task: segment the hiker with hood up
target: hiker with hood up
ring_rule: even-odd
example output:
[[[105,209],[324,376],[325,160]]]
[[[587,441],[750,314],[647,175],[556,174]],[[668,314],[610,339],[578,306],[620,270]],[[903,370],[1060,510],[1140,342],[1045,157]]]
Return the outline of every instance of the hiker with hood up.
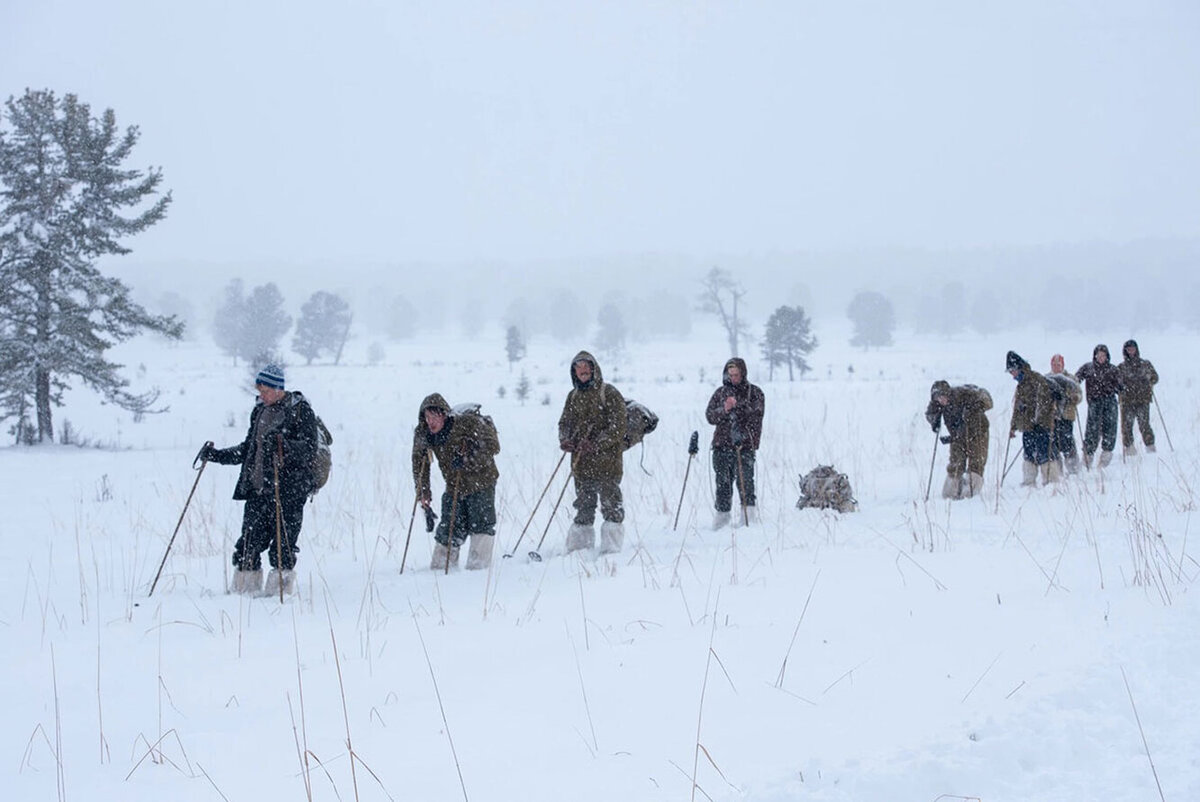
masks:
[[[490,567],[493,550],[496,521],[495,490],[499,474],[494,457],[501,451],[497,433],[489,419],[473,410],[453,409],[439,393],[432,393],[421,402],[413,438],[412,457],[413,476],[418,499],[426,510],[430,509],[432,498],[430,479],[432,457],[436,458],[446,486],[441,498],[441,519],[437,526],[431,568],[457,567],[461,544],[471,538],[466,567],[469,571]]]
[[[989,422],[985,413],[994,405],[987,390],[971,385],[952,386],[945,380],[934,381],[930,391],[930,400],[924,416],[936,434],[944,421],[948,433],[940,438],[950,446],[947,474],[942,493],[943,498],[956,499],[974,497],[983,487],[983,472],[987,463],[989,443]]]
[[[712,443],[712,464],[716,479],[714,529],[722,528],[730,522],[731,516],[733,487],[737,485],[747,521],[754,520],[756,509],[755,476],[755,456],[760,443],[765,405],[765,397],[761,389],[748,381],[745,360],[734,356],[725,363],[722,376],[722,385],[714,391],[706,408],[706,419],[714,428]]]
[[[285,376],[282,366],[270,364],[257,373],[255,384],[259,397],[254,404],[247,433],[243,443],[219,450],[206,443],[200,454],[200,459],[226,465],[242,465],[233,498],[245,502],[241,537],[236,541],[232,558],[235,568],[232,589],[236,593],[255,594],[263,589],[261,553],[267,552],[271,570],[267,578],[265,595],[293,591],[297,544],[303,520],[304,504],[314,488],[312,465],[318,446],[318,423],[312,407],[300,392],[285,390]],[[276,542],[277,528],[282,531],[282,548]],[[278,496],[275,482],[278,476]]]
[[[1115,446],[1118,421],[1118,407],[1117,396],[1121,386],[1120,370],[1112,363],[1108,347],[1104,344],[1099,344],[1094,347],[1092,360],[1079,368],[1076,372],[1077,379],[1084,384],[1088,407],[1083,447],[1085,465],[1090,469],[1093,456],[1098,446],[1102,449],[1097,466],[1103,468],[1110,463]]]
[[[1052,436],[1052,455],[1056,461],[1061,457],[1069,474],[1076,474],[1079,469],[1079,458],[1074,436],[1074,429],[1077,416],[1077,407],[1083,396],[1078,381],[1064,370],[1065,362],[1063,355],[1056,354],[1051,357],[1051,372],[1045,375],[1051,385],[1055,400],[1055,418]]]
[[[1120,418],[1122,441],[1125,456],[1134,456],[1137,452],[1134,444],[1133,425],[1136,420],[1147,454],[1156,452],[1155,437],[1150,420],[1150,404],[1154,397],[1153,387],[1158,381],[1158,374],[1150,361],[1141,358],[1138,343],[1131,338],[1123,345],[1123,359],[1118,369],[1121,382],[1120,397]]]
[[[1051,438],[1054,425],[1055,406],[1051,385],[1045,377],[1032,369],[1029,363],[1013,351],[1008,351],[1006,358],[1006,369],[1018,384],[1015,395],[1009,437],[1015,437],[1015,432],[1022,431],[1023,461],[1023,477],[1022,486],[1036,486],[1039,470],[1044,484],[1060,481],[1061,471],[1057,462],[1051,459]]]
[[[627,419],[625,400],[617,388],[603,381],[600,365],[590,353],[581,350],[571,361],[570,374],[573,389],[568,393],[558,425],[560,448],[570,454],[576,497],[575,501],[576,515],[568,532],[566,549],[568,553],[593,547],[595,542],[594,523],[598,501],[602,516],[600,554],[618,552],[623,544],[624,509],[620,485],[623,475],[623,458]]]

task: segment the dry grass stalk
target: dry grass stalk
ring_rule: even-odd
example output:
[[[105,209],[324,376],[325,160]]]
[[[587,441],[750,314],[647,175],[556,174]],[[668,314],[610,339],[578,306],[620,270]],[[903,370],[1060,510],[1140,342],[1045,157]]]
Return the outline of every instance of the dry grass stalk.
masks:
[[[355,768],[354,752],[353,748],[343,679],[335,636],[331,618],[329,618],[329,629],[338,679],[346,733],[346,741],[347,749],[351,759],[350,764],[352,779],[352,785],[356,802],[359,798]],[[329,615],[329,611],[327,606],[327,618]]]
[[[818,580],[820,576],[820,570],[818,570],[808,593],[800,615],[795,628],[776,680],[774,687],[778,688],[782,688],[787,664],[801,625],[806,613]]]
[[[457,756],[443,702],[438,685],[434,668],[415,612],[410,603],[410,609],[414,623],[430,673],[443,723],[463,794],[464,800],[468,800],[467,792],[460,762]]]
[[[1165,796],[1155,767],[1153,761],[1145,734],[1125,671],[1122,665],[1121,671],[1134,714],[1135,718],[1151,770],[1155,780],[1160,799],[1165,802]]]

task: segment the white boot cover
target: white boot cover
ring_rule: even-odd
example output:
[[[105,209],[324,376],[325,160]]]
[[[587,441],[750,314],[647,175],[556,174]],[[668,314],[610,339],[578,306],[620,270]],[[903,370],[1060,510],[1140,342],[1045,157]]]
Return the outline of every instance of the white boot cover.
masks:
[[[962,483],[960,477],[951,475],[947,475],[943,485],[942,498],[954,500],[961,498],[961,487]]]
[[[1103,450],[1098,460],[1098,468],[1106,468],[1111,462],[1113,454],[1112,451]]]
[[[495,538],[494,535],[480,534],[471,535],[466,567],[467,570],[478,570],[490,568]]]
[[[719,511],[715,513],[712,527],[714,531],[719,530],[729,525],[731,520],[731,513],[727,511],[723,512]]]
[[[1038,470],[1036,463],[1028,460],[1022,460],[1023,470],[1023,480],[1020,486],[1029,487],[1035,487],[1037,482]]]
[[[568,531],[566,545],[566,552],[569,553],[583,549],[590,549],[594,547],[595,541],[595,532],[592,525],[579,524],[573,523]]]
[[[267,575],[265,587],[263,589],[263,596],[275,596],[279,594],[280,590],[280,585],[282,584],[284,594],[290,594],[294,592],[295,580],[294,570],[286,570],[271,569]]]
[[[452,570],[458,568],[459,552],[459,547],[456,546],[449,549],[444,545],[439,542],[435,541],[433,556],[431,560],[431,569],[436,570],[445,570],[447,561],[447,553],[449,550],[449,565]]]
[[[263,586],[263,570],[260,568],[253,570],[235,570],[233,578],[232,592],[248,595],[254,595],[260,593]]]
[[[973,497],[979,494],[983,488],[984,479],[982,475],[977,473],[969,473],[967,478],[968,486],[966,496]]]
[[[601,537],[600,554],[608,554],[618,552],[622,549],[624,535],[623,524],[615,522],[604,521],[601,526],[600,533]]]

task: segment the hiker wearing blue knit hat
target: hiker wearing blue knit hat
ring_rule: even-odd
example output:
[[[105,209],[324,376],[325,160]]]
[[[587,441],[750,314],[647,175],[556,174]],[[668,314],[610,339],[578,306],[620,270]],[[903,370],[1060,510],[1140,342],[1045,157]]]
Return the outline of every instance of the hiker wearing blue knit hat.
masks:
[[[266,594],[293,591],[297,544],[303,520],[304,504],[314,485],[312,466],[318,446],[318,423],[313,409],[301,393],[287,390],[283,367],[271,363],[256,373],[255,386],[259,396],[251,413],[248,431],[242,444],[219,450],[207,444],[201,451],[201,459],[228,465],[242,465],[233,498],[245,502],[241,537],[236,542],[233,555],[235,569],[232,591],[253,595],[263,589],[262,554],[266,550],[272,570],[267,579]],[[282,532],[281,544],[276,542],[276,531]]]

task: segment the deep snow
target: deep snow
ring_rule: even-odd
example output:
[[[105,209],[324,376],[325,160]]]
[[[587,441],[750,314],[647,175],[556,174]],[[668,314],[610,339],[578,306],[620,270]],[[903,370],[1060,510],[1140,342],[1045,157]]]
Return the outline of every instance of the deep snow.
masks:
[[[56,417],[109,448],[0,448],[0,537],[6,557],[0,600],[6,709],[0,753],[6,799],[250,800],[306,798],[300,740],[307,744],[312,799],[457,799],[532,800],[688,799],[695,798],[765,800],[1147,800],[1164,798],[1200,800],[1200,614],[1191,592],[1199,570],[1188,535],[1200,457],[1190,336],[1142,337],[1142,352],[1157,365],[1173,453],[1155,414],[1161,451],[1069,480],[1058,491],[1018,489],[1019,467],[995,497],[1013,383],[1003,371],[1003,352],[1013,347],[1041,370],[1057,350],[1074,369],[1089,357],[1095,335],[1055,338],[1029,332],[943,342],[905,336],[896,347],[863,353],[819,323],[815,370],[804,382],[769,381],[754,360],[750,375],[768,394],[757,526],[711,532],[711,473],[704,448],[692,466],[678,531],[671,531],[693,428],[708,440],[702,412],[726,354],[718,336],[632,347],[626,359],[601,358],[606,377],[662,417],[644,449],[626,455],[627,547],[614,558],[560,556],[571,493],[549,529],[542,564],[528,562],[563,477],[557,478],[515,559],[504,560],[559,456],[554,430],[576,345],[537,341],[512,373],[504,361],[501,333],[481,345],[440,337],[390,348],[386,365],[290,366],[288,386],[304,391],[335,435],[333,479],[306,511],[296,597],[249,599],[224,593],[242,505],[231,500],[235,470],[207,467],[153,599],[145,596],[194,478],[191,459],[205,438],[226,446],[242,438],[252,401],[247,368],[228,364],[206,343],[137,342],[120,355],[164,388],[172,411],[137,423],[79,392]],[[479,400],[500,429],[499,537],[493,571],[442,574],[429,570],[430,542],[418,517],[404,575],[398,574],[412,503],[409,452],[418,401],[434,389],[454,403]],[[933,440],[921,414],[936,377],[987,385],[993,395],[991,458],[983,498],[951,504],[937,499],[946,454],[939,450],[933,501],[922,503]],[[798,473],[830,461],[851,475],[862,511],[842,516],[795,509]],[[525,406],[510,393],[523,369],[534,384]],[[1116,353],[1126,335],[1100,337]]]

